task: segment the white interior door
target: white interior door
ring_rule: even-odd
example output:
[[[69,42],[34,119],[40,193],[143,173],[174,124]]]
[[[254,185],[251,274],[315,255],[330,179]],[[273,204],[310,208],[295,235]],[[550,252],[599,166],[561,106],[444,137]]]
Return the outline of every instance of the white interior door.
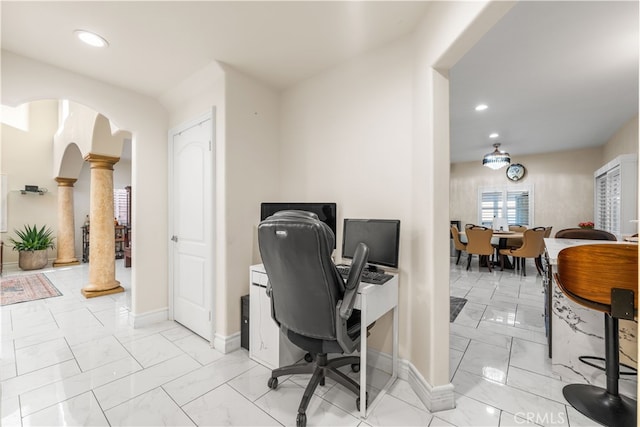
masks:
[[[171,132],[172,193],[170,199],[172,245],[171,258],[172,299],[173,316],[175,320],[204,338],[212,342],[214,330],[213,325],[214,268],[213,245],[213,227],[214,223],[213,210],[214,191],[213,174],[213,118],[210,114]]]

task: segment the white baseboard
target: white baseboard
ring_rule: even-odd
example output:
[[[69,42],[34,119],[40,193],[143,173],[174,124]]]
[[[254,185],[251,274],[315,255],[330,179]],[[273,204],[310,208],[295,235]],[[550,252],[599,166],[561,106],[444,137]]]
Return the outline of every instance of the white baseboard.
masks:
[[[451,383],[444,385],[435,387],[428,383],[424,378],[417,370],[414,365],[405,359],[398,359],[398,378],[407,381],[416,394],[429,410],[433,412],[455,408],[454,387]],[[392,374],[392,355],[372,349],[368,349],[368,363],[389,374]]]
[[[429,384],[413,364],[408,363],[408,376],[407,380],[410,385],[418,397],[425,405],[429,411],[433,412],[451,409],[455,408],[455,404],[454,387],[451,383],[435,387]]]
[[[229,336],[225,336],[215,333],[213,347],[217,350],[225,354],[236,350],[241,347],[241,336],[240,332],[238,332]]]
[[[129,325],[135,328],[143,327],[159,322],[165,321],[169,319],[169,312],[168,308],[165,308],[157,310],[139,314],[129,312],[128,321]]]

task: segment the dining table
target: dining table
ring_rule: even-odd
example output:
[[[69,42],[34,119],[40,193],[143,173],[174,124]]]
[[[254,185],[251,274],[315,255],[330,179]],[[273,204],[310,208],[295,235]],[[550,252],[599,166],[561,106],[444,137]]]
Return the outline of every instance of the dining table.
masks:
[[[494,230],[491,241],[492,245],[496,248],[494,262],[493,260],[494,265],[498,265],[500,261],[500,249],[507,249],[507,239],[513,239],[522,241],[525,232],[515,231]],[[504,264],[504,269],[514,269],[515,267],[506,256]],[[464,243],[468,243],[468,241],[464,230],[459,231],[460,241]]]

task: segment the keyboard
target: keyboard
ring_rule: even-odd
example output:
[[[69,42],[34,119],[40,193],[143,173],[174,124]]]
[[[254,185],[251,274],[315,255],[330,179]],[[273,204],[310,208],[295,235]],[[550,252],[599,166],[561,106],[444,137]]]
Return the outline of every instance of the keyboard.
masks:
[[[384,284],[394,276],[388,274],[366,270],[364,270],[362,274],[361,281],[366,283],[375,284]],[[345,280],[347,279],[350,271],[350,266],[344,265],[338,265],[336,267],[338,271]]]

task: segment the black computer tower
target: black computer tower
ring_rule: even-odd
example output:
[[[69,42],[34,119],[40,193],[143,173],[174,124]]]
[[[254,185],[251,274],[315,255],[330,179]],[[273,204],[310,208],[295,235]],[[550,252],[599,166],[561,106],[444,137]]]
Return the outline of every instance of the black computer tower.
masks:
[[[241,297],[241,346],[249,351],[249,314],[250,310],[249,299],[249,295],[245,295]]]

